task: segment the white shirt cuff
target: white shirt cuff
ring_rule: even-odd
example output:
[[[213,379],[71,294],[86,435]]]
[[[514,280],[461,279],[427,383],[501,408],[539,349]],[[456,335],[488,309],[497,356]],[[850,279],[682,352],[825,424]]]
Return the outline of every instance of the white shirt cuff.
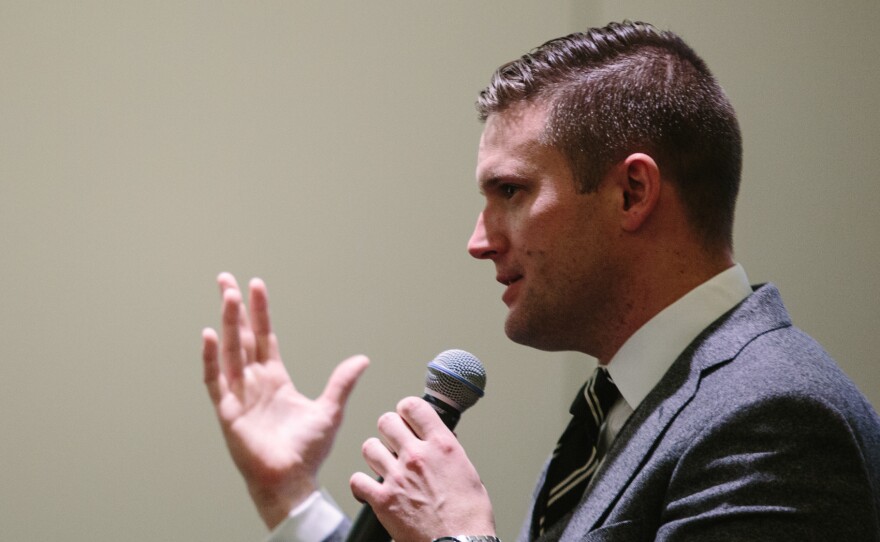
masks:
[[[286,519],[271,532],[265,542],[317,542],[325,539],[332,534],[344,519],[344,515],[330,496],[322,491],[315,491],[301,504],[292,510]]]

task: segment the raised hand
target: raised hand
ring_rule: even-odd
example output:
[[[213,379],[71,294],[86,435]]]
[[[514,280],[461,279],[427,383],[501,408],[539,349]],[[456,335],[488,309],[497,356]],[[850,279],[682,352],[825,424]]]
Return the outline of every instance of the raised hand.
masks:
[[[264,522],[271,530],[286,517],[289,512],[318,488],[317,473],[329,452],[342,419],[344,407],[356,382],[369,363],[365,356],[354,356],[340,363],[332,373],[322,394],[313,401],[297,391],[280,357],[277,339],[271,328],[266,287],[260,279],[250,281],[250,315],[246,310],[239,287],[231,274],[221,273],[218,278],[222,299],[222,343],[215,330],[208,328],[203,331],[204,380],[233,460],[244,478],[251,496]]]

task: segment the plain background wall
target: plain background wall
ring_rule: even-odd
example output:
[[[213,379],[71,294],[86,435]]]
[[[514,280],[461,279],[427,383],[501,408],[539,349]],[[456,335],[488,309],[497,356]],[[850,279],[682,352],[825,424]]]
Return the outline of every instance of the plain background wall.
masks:
[[[493,496],[501,537],[514,539],[538,468],[566,422],[564,408],[593,363],[582,355],[540,353],[509,343],[501,330],[505,312],[490,264],[470,260],[463,248],[481,204],[472,176],[480,127],[471,104],[496,66],[555,36],[625,18],[648,20],[681,33],[712,66],[739,111],[746,144],[745,173],[736,233],[737,253],[755,282],[772,280],[780,286],[797,323],[821,340],[876,406],[880,401],[878,286],[878,187],[872,164],[879,137],[879,3],[854,2],[495,2],[258,3],[172,2],[0,2],[0,384],[0,539],[132,540],[259,540],[265,532],[227,455],[201,382],[200,329],[219,322],[215,275],[222,270],[266,278],[285,359],[299,387],[314,396],[337,360],[361,351],[374,361],[358,388],[322,480],[351,514],[359,509],[346,488],[351,472],[365,468],[358,450],[380,415],[404,395],[420,393],[425,364],[443,348],[464,347],[483,359],[489,375],[487,398],[464,418],[458,432]]]

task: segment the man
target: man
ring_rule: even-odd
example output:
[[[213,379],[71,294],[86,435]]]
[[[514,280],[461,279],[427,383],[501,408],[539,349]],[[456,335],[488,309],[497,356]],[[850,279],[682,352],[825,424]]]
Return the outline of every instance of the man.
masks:
[[[880,419],[865,399],[815,341],[794,328],[773,285],[752,288],[732,253],[732,226],[741,168],[741,140],[733,108],[702,60],[677,36],[642,23],[626,22],[554,40],[498,70],[477,104],[485,126],[478,153],[477,180],[486,202],[468,246],[471,256],[492,261],[509,310],[504,329],[513,341],[545,350],[575,350],[597,357],[601,368],[575,401],[572,422],[539,481],[520,540],[880,540]],[[261,515],[277,539],[341,539],[350,524],[318,489],[316,474],[331,445],[347,398],[368,360],[359,356],[340,363],[317,401],[298,395],[280,361],[268,317],[265,285],[251,281],[251,312],[247,318],[235,280],[223,273],[223,370],[218,360],[221,344],[212,329],[204,332],[205,379],[231,451]],[[369,504],[396,541],[428,541],[455,535],[495,536],[490,498],[458,442],[424,401],[409,397],[378,421],[382,439],[369,439],[362,449],[367,463],[384,481],[357,472],[351,479],[352,494]]]

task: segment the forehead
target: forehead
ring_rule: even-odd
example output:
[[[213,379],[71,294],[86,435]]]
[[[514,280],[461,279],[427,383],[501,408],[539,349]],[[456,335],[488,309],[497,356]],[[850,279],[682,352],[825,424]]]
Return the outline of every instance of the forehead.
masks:
[[[547,117],[547,108],[539,104],[520,103],[512,106],[500,112],[491,114],[486,121],[480,141],[478,152],[476,178],[481,187],[490,181],[511,177],[538,177],[544,170],[554,170],[562,166],[568,167],[562,155],[557,149],[546,142],[545,133]]]

